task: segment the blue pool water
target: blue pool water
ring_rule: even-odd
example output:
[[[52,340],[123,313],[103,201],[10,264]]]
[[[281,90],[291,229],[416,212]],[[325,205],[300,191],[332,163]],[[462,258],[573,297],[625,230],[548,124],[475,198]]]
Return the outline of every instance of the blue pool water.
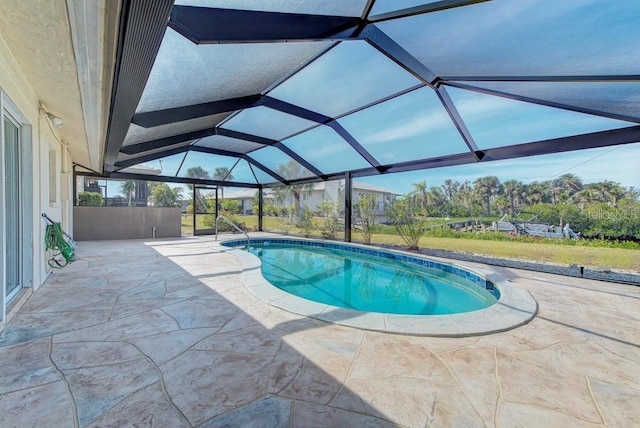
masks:
[[[263,276],[275,286],[287,292],[303,298],[326,304],[363,311],[415,315],[435,315],[468,312],[483,309],[495,303],[499,294],[492,284],[475,274],[453,266],[397,254],[374,251],[338,244],[312,243],[297,240],[303,245],[293,245],[285,240],[263,240],[251,242],[251,252],[261,259]]]

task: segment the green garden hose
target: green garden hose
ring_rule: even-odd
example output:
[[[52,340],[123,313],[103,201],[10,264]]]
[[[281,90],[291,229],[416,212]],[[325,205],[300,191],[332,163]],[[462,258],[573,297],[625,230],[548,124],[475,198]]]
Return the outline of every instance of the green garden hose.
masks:
[[[60,223],[51,221],[48,217],[44,217],[50,222],[47,225],[45,233],[45,249],[47,253],[47,262],[50,267],[55,268],[61,268],[73,261],[75,254],[74,247],[66,241],[64,232],[62,231]]]

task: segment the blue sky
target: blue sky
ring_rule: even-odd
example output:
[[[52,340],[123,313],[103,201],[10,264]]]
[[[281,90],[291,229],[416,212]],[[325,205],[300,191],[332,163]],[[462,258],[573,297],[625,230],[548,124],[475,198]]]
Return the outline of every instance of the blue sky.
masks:
[[[440,186],[446,178],[450,178],[462,182],[466,180],[472,181],[481,176],[495,175],[502,181],[517,179],[525,182],[549,180],[565,173],[577,174],[585,182],[593,182],[607,180],[618,182],[626,187],[633,186],[640,189],[640,143],[577,151],[565,153],[475,164],[394,174],[358,178],[357,180],[381,187],[401,194],[413,191],[413,184],[426,179],[428,186]],[[109,183],[109,197],[119,193],[117,183]]]
[[[402,194],[413,190],[412,184],[426,179],[428,186],[440,186],[447,177],[462,182],[466,180],[472,181],[481,176],[494,175],[502,181],[517,179],[525,182],[549,180],[565,173],[577,174],[586,183],[607,180],[618,182],[626,187],[633,186],[640,189],[640,143],[626,145],[577,151],[559,154],[548,155],[443,168],[359,178],[358,180],[395,191]]]
[[[607,2],[588,0],[564,2],[555,0],[498,0],[380,23],[378,27],[438,75],[565,75],[635,74],[640,60],[640,39],[636,34],[640,11],[640,2]],[[381,98],[416,87],[418,80],[365,41],[347,41],[338,45],[268,93],[272,97],[334,117]],[[338,118],[338,122],[382,165],[467,152],[467,148],[433,88],[423,87],[363,110]],[[412,183],[424,180],[435,187],[448,178],[462,181],[493,174],[501,180],[518,179],[524,182],[549,179],[570,171],[588,182],[611,180],[640,188],[640,143],[630,145],[365,178],[361,180],[401,193],[412,191]],[[480,150],[636,125],[632,123],[494,96],[445,85],[446,90]],[[331,129],[325,126],[287,139],[287,137],[312,123],[262,106],[241,112],[221,127],[281,140],[323,173],[366,167],[365,161]],[[187,86],[176,85],[172,90],[196,95],[206,102],[212,91],[219,95],[238,88],[216,79],[222,75],[235,79],[234,69],[239,65],[262,72],[247,74],[244,89],[262,84],[254,79],[265,71],[253,63],[265,55],[266,46],[194,46],[169,29],[165,43],[185,43],[195,62],[209,71],[199,70],[203,79],[190,79]],[[513,88],[513,93],[534,94],[553,101],[637,117],[640,89],[638,82],[579,83],[563,82],[550,84],[530,82]],[[280,63],[314,50],[307,44],[286,44],[269,54],[267,63]],[[234,165],[232,159],[191,153],[181,169],[201,164],[211,173],[215,167]],[[274,170],[290,158],[275,148],[263,148],[249,155]],[[425,3],[415,0],[378,0],[374,13]],[[175,174],[184,155],[177,155],[163,160],[162,168],[166,175]],[[168,96],[163,85],[150,85],[159,91],[158,103]],[[245,164],[235,177],[252,177]],[[174,102],[190,104],[196,101],[171,96]],[[251,1],[247,8],[264,8],[261,2]],[[223,68],[211,74],[209,63]],[[178,71],[173,62],[159,64]],[[158,161],[147,164],[159,168]],[[156,74],[164,77],[161,66]]]

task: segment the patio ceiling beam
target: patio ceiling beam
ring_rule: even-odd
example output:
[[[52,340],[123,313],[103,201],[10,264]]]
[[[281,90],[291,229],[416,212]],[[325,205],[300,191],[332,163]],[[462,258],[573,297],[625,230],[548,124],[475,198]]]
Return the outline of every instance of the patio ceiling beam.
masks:
[[[333,39],[340,40],[350,38],[362,21],[359,17],[351,17],[316,15],[276,12],[214,8],[176,5],[172,11],[168,26],[197,44],[213,44],[312,41]]]
[[[462,82],[467,81],[508,82],[583,82],[587,83],[594,82],[640,82],[640,75],[577,75],[557,76],[547,75],[545,76],[440,76],[440,80],[447,82],[454,81]]]
[[[177,147],[149,154],[145,154],[129,158],[115,162],[114,167],[116,169],[122,169],[134,165],[141,163],[146,162],[181,153],[185,153],[189,150],[191,146],[187,145]]]
[[[445,85],[489,95],[497,96],[514,100],[536,104],[570,111],[598,116],[612,119],[638,123],[640,123],[640,118],[609,112],[591,109],[574,105],[570,105],[531,97],[524,96],[496,90],[478,87],[462,83],[454,82],[447,82],[443,84]]]
[[[156,181],[169,183],[190,184],[196,185],[200,184],[216,186],[249,188],[259,188],[259,185],[255,183],[230,182],[182,177],[173,177],[126,173],[114,172],[110,176],[104,178],[109,178],[129,180],[139,180]]]
[[[436,93],[454,124],[470,151],[474,153],[479,161],[478,148],[471,134],[446,90],[442,85],[436,89]]]
[[[135,114],[132,122],[137,125],[145,128],[149,128],[172,123],[181,122],[186,120],[239,110],[255,106],[262,96],[259,94],[251,95],[227,99],[204,103],[187,106],[140,113]]]
[[[274,145],[279,141],[263,137],[245,133],[228,129],[220,128],[216,128],[215,133],[217,135],[223,136],[256,143],[266,145]]]
[[[121,148],[154,63],[166,29],[166,23],[170,15],[174,0],[123,0],[121,9],[117,51],[114,71],[104,155],[104,171],[110,172],[114,170],[114,165]]]
[[[200,139],[214,135],[219,135],[256,143],[266,145],[274,145],[279,141],[236,131],[218,128],[209,128],[206,129],[154,140],[123,146],[120,151],[128,155],[134,155],[161,148],[174,145],[182,142]]]
[[[191,145],[189,147],[189,151],[212,154],[217,155],[230,157],[239,159],[243,157],[244,153],[235,152],[219,149],[212,148],[201,146]]]
[[[285,185],[289,185],[289,180],[287,180],[283,177],[269,168],[247,155],[242,157],[251,164],[277,180],[279,182]]]
[[[428,4],[407,8],[385,13],[379,14],[369,17],[369,22],[379,22],[402,18],[412,16],[444,10],[484,2],[489,0],[443,0],[439,1],[435,1]]]
[[[320,124],[326,124],[334,119],[333,118],[281,100],[267,96],[264,96],[261,101],[260,104],[266,107],[285,113],[311,121]]]
[[[208,136],[215,135],[216,131],[213,127],[207,129],[201,130],[153,140],[123,146],[119,151],[128,155],[133,155],[170,146],[184,142],[204,138]]]
[[[480,160],[472,153],[463,153],[433,158],[423,159],[387,165],[380,170],[375,168],[366,168],[350,171],[353,177],[363,177],[391,173],[403,172],[462,165],[480,162],[486,162],[557,153],[635,143],[640,141],[640,126],[633,126],[625,128],[571,136],[484,150],[480,152],[481,156]],[[321,181],[315,177],[289,181],[291,185],[311,183]],[[342,179],[347,171],[327,174],[326,179],[331,180]],[[264,184],[264,187],[278,187],[279,183]]]
[[[271,97],[265,96],[262,101],[264,106],[295,116],[314,122],[321,125],[327,125],[333,129],[361,156],[373,167],[378,167],[380,164],[356,139],[333,118],[321,114]],[[318,170],[313,167],[308,169],[313,172]],[[325,176],[321,173],[316,175]]]
[[[433,87],[438,78],[433,72],[386,34],[374,25],[370,24],[365,27],[358,37],[365,40],[379,51],[426,85]]]
[[[362,157],[374,168],[380,168],[381,165],[377,159],[372,155],[350,134],[339,122],[334,120],[328,124],[337,134],[341,137]]]
[[[319,170],[306,160],[288,147],[281,143],[279,143],[274,146],[284,153],[297,162],[309,171],[315,175],[322,178],[326,176]]]

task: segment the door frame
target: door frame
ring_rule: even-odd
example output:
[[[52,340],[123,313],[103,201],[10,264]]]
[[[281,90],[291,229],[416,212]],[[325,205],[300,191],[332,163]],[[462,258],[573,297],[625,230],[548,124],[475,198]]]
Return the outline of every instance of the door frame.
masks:
[[[34,269],[33,264],[33,220],[34,216],[33,209],[33,147],[31,125],[27,119],[0,87],[0,172],[0,197],[2,201],[0,208],[0,279],[2,281],[2,291],[0,295],[0,313],[2,322],[6,319],[7,306],[17,297],[24,288],[32,286]],[[6,296],[6,257],[7,251],[6,228],[6,204],[4,166],[5,159],[4,126],[5,117],[18,126],[19,132],[19,151],[20,163],[19,167],[20,183],[19,195],[20,215],[20,226],[18,232],[20,241],[19,246],[20,250],[19,259],[20,268],[19,275],[21,286]]]

